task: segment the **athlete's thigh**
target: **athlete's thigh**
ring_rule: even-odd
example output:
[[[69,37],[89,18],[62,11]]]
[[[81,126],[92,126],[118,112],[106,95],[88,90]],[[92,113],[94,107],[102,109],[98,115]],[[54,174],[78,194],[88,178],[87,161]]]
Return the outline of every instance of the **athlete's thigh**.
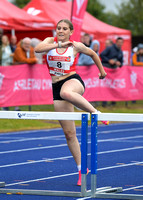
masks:
[[[66,101],[62,100],[63,101],[57,100],[55,100],[54,103],[54,108],[56,112],[74,112],[74,106],[70,103]],[[64,132],[69,132],[67,131],[74,132],[75,132],[75,122],[72,120],[59,120],[59,121],[61,125],[64,130]]]
[[[80,81],[76,79],[71,79],[67,81],[63,84],[63,85],[61,89],[61,93],[64,89],[64,91],[71,91],[76,92],[82,95],[84,92],[84,88]]]

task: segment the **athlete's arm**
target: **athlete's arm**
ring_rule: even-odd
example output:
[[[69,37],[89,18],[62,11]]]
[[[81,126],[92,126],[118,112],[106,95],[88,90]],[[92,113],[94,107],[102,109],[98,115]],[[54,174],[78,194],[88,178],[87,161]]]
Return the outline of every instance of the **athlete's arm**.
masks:
[[[35,47],[35,52],[37,53],[48,52],[48,51],[53,49],[58,48],[58,43],[54,43],[54,38],[53,37],[49,37],[45,39],[41,42]]]
[[[75,51],[77,51],[79,53],[83,53],[91,57],[95,63],[98,68],[100,72],[99,74],[99,78],[101,79],[105,78],[105,77],[107,74],[104,69],[100,60],[99,56],[91,49],[87,47],[83,44],[79,42],[73,42],[74,48],[75,46]]]

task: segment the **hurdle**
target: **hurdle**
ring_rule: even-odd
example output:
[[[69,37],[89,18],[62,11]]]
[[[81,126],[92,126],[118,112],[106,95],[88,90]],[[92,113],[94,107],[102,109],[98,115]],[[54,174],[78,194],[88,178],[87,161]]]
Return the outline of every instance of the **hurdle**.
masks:
[[[34,189],[36,190],[26,189],[11,189],[9,188],[5,189],[5,182],[0,182],[0,193],[3,194],[8,194],[6,193],[15,194],[35,195],[58,196],[81,197],[101,198],[110,199],[108,198],[115,199],[139,199],[143,199],[143,195],[127,194],[121,194],[122,190],[122,187],[111,188],[113,186],[109,186],[101,188],[97,188],[96,184],[97,182],[97,176],[96,178],[97,172],[97,135],[98,121],[103,121],[107,120],[111,121],[134,122],[143,122],[143,114],[133,114],[109,113],[105,113],[91,114],[91,117],[89,113],[85,113],[79,112],[78,113],[72,112],[45,112],[13,111],[0,111],[0,119],[19,119],[52,120],[81,120],[81,175],[82,173],[81,192],[70,191],[66,191],[44,190],[40,190]],[[87,182],[86,178],[87,168],[87,144],[88,126],[88,122],[91,118],[91,189],[87,191]]]

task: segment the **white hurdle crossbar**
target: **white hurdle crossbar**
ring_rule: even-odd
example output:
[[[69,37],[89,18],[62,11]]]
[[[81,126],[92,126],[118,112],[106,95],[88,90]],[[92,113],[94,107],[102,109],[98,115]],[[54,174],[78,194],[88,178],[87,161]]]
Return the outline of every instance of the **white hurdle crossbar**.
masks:
[[[83,114],[82,112],[76,113],[78,112],[47,112],[25,111],[0,111],[0,119],[27,119],[52,120],[81,120],[81,115]],[[143,114],[139,114],[121,113],[98,113],[98,121],[119,121],[137,122],[143,122]],[[89,113],[85,113],[88,114],[88,120],[90,120],[90,115]]]
[[[122,187],[112,188],[111,186],[107,187],[100,188],[96,188],[97,161],[97,135],[98,121],[103,121],[107,120],[111,121],[134,122],[143,122],[143,114],[111,113],[100,113],[91,115],[91,190],[87,191],[86,184],[87,159],[87,142],[88,126],[88,122],[90,119],[90,113],[61,112],[46,112],[12,111],[0,111],[0,119],[32,119],[39,120],[37,119],[44,120],[81,120],[82,124],[81,125],[81,169],[82,177],[81,192],[67,191],[59,191],[41,190],[9,189],[2,188],[5,186],[5,182],[0,182],[0,193],[24,194],[33,195],[37,195],[60,196],[83,197],[88,196],[94,198],[103,198],[108,199],[106,198],[118,199],[143,200],[143,195],[125,194],[116,194],[122,192]]]

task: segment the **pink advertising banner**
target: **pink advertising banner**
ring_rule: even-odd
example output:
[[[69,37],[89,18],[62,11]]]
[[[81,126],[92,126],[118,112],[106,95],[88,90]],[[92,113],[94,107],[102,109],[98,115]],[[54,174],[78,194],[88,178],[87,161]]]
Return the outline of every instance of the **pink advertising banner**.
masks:
[[[29,105],[51,104],[53,103],[51,79],[47,69],[46,65],[29,65],[25,64],[23,65],[16,65],[4,67],[0,67],[0,107],[12,106]],[[84,81],[86,86],[86,91],[85,89],[84,97],[89,101],[120,101],[139,100],[143,100],[143,67],[123,66],[122,68],[111,70],[113,69],[104,68],[107,73],[107,77],[102,80],[97,77],[99,72],[96,66],[93,65],[89,67],[83,66],[77,67],[77,71]]]

